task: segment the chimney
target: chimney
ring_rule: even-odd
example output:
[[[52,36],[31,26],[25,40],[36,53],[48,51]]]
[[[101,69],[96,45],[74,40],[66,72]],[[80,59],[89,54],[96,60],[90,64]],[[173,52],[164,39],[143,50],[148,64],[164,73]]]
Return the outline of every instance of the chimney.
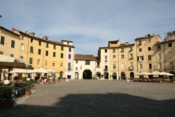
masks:
[[[48,40],[50,38],[48,36],[44,36],[43,39]]]
[[[14,28],[12,28],[13,33],[15,31],[17,30]]]
[[[125,42],[125,45],[128,45],[128,42]]]
[[[25,33],[27,34],[27,30]]]
[[[31,36],[34,36],[35,34],[36,33],[33,32],[29,33]]]

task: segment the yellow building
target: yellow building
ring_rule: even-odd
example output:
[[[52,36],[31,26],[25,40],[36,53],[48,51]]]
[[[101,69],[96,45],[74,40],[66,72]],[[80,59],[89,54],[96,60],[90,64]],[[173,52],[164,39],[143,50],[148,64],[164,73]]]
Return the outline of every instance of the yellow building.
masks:
[[[34,32],[30,33],[20,31],[14,28],[11,31],[2,27],[1,26],[0,34],[1,38],[0,53],[6,55],[11,56],[21,60],[28,64],[30,64],[35,68],[42,68],[55,70],[57,73],[57,77],[69,77],[73,76],[72,71],[72,70],[67,68],[73,67],[74,55],[74,48],[73,43],[72,41],[62,40],[59,42],[54,41],[50,40],[48,36],[41,37],[37,36],[36,37]]]

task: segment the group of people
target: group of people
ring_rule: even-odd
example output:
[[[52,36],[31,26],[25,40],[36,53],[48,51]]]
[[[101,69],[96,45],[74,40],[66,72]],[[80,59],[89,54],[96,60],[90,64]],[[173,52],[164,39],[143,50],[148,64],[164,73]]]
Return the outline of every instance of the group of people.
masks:
[[[53,77],[51,79],[50,78],[48,83],[47,80],[48,82],[47,76],[43,76],[45,77],[41,77],[41,84],[56,84],[56,79],[57,78]]]

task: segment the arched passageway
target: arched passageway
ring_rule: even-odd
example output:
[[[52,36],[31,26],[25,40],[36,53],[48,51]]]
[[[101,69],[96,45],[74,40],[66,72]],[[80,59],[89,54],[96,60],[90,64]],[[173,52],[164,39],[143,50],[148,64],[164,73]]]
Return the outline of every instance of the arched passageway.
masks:
[[[83,79],[92,79],[92,74],[91,70],[87,69],[83,71]]]
[[[104,72],[104,79],[108,79],[108,74],[109,76],[108,72]]]
[[[117,75],[116,72],[113,72],[112,77],[113,79],[117,79]]]
[[[121,72],[121,79],[123,80],[127,79],[126,78],[125,72]]]
[[[130,78],[131,80],[134,79],[134,73],[132,71],[130,74]]]

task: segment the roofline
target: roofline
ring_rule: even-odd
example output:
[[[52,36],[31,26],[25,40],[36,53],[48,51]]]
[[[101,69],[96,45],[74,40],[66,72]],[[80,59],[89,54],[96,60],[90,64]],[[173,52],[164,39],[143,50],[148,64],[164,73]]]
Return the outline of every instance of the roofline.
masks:
[[[1,26],[0,27],[1,28],[15,35],[20,36],[20,35],[16,33],[5,28]]]

